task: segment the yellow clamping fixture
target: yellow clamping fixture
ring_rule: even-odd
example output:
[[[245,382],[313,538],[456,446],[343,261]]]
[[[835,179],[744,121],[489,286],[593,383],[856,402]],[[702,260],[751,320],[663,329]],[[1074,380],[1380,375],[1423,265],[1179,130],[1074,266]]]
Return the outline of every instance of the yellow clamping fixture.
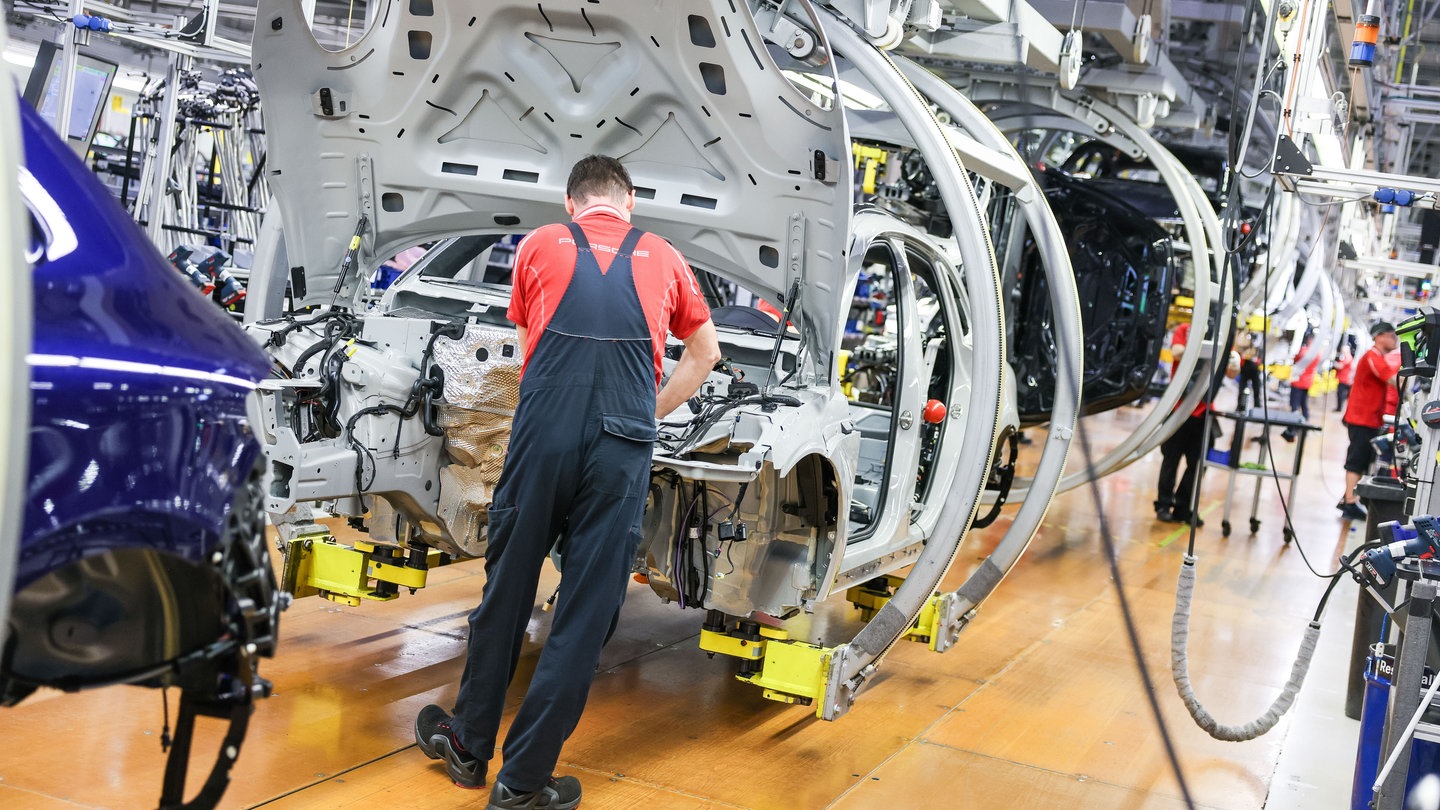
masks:
[[[889,155],[884,149],[865,146],[857,143],[852,145],[852,151],[854,158],[854,168],[859,169],[864,168],[861,185],[863,193],[870,194],[875,194],[878,169],[886,164]]]
[[[895,591],[904,581],[902,577],[887,575],[847,589],[846,599],[860,609],[864,621],[869,622],[890,599]],[[926,643],[932,651],[937,649],[937,640],[940,636],[940,604],[942,597],[939,592],[934,592],[926,602],[912,625],[901,638]]]
[[[790,639],[783,629],[760,626],[753,622],[741,622],[739,627],[729,623],[724,630],[702,628],[699,647],[712,654],[720,654],[742,659],[742,670],[736,678],[761,687],[764,698],[790,704],[817,705],[816,713],[819,717],[824,706],[818,701],[824,694],[832,649]]]
[[[403,549],[382,546],[378,553],[375,545],[362,542],[349,546],[336,542],[327,530],[318,528],[309,532],[298,534],[286,543],[281,586],[297,598],[317,594],[336,603],[357,606],[364,600],[388,601],[397,597],[399,586],[414,591],[425,586],[429,567],[444,564],[441,553],[433,549],[427,550],[424,569],[404,565]],[[421,553],[411,549],[411,555]]]

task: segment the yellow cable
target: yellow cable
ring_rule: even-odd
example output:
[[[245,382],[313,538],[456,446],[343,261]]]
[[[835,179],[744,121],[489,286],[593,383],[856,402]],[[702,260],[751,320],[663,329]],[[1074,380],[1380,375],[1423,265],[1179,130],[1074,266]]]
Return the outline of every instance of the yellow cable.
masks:
[[[1414,15],[1414,0],[1409,0],[1407,7],[1405,27],[1401,42],[1401,46],[1397,60],[1394,83],[1399,84],[1402,78],[1403,68],[1407,46],[1406,42],[1409,38]]]

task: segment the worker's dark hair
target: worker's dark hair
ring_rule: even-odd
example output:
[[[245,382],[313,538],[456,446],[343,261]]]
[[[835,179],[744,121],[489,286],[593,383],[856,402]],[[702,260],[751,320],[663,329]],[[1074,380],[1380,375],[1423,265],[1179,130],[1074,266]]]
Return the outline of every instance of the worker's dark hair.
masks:
[[[572,200],[581,201],[591,198],[622,198],[634,188],[628,172],[619,160],[608,156],[591,154],[581,158],[572,168],[567,184],[566,193]]]

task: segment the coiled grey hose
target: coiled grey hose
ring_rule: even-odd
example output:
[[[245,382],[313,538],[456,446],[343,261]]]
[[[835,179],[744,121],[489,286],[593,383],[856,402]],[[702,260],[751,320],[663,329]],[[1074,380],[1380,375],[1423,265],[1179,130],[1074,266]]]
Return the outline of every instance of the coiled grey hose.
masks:
[[[1242,725],[1223,725],[1201,704],[1192,687],[1188,673],[1188,644],[1190,609],[1195,583],[1195,556],[1188,554],[1184,558],[1178,581],[1175,613],[1172,622],[1172,641],[1171,652],[1172,674],[1179,696],[1197,725],[1218,740],[1236,742],[1252,740],[1270,731],[1291,707],[1308,671],[1318,642],[1320,627],[1318,620],[1312,620],[1306,630],[1288,680],[1270,707],[1258,718]]]

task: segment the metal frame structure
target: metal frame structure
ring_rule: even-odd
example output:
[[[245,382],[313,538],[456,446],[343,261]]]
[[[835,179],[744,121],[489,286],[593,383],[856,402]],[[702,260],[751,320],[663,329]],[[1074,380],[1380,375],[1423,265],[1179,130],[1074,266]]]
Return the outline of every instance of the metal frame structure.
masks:
[[[984,146],[1012,158],[1018,166],[1020,184],[1011,186],[1047,270],[1056,341],[1059,350],[1055,397],[1042,454],[1029,481],[1011,490],[1011,496],[1022,502],[1000,542],[972,576],[956,592],[960,615],[968,615],[994,589],[1013,566],[1033,538],[1059,486],[1080,411],[1080,398],[1083,375],[1083,340],[1078,293],[1063,235],[1036,181],[1001,130],[968,99],[931,72],[900,56],[895,59],[910,81],[957,124]],[[990,181],[1005,184],[1008,178],[989,176]],[[982,176],[986,174],[984,167],[974,167]]]
[[[1211,332],[1210,312],[1220,314],[1213,328],[1221,334],[1229,334],[1232,308],[1231,287],[1217,281],[1226,272],[1219,220],[1192,175],[1160,143],[1117,108],[1093,98],[1073,99],[1048,88],[993,82],[988,76],[970,96],[978,102],[1012,102],[1046,107],[1065,117],[1052,122],[1090,128],[1099,137],[1109,139],[1119,135],[1139,152],[1149,156],[1174,196],[1185,226],[1186,239],[1197,261],[1196,284],[1190,342],[1200,346]],[[1161,443],[1183,423],[1208,388],[1212,359],[1199,352],[1187,352],[1181,359],[1171,382],[1150,412],[1125,440],[1085,469],[1069,473],[1059,484],[1060,491],[1069,490],[1129,465]],[[1001,128],[1029,128],[1038,119],[1021,111],[1013,111],[996,121]],[[1199,257],[1210,255],[1214,275],[1199,272]]]
[[[930,599],[957,554],[960,543],[976,514],[981,487],[970,488],[957,481],[954,489],[960,497],[945,500],[933,536],[954,541],[928,544],[896,593],[852,641],[833,650],[819,715],[832,720],[845,713],[886,652],[903,637]],[[993,250],[988,239],[966,239],[966,229],[956,228],[971,304],[972,333],[977,339],[971,367],[971,397],[966,410],[968,425],[959,450],[960,457],[985,463],[976,467],[986,476],[993,463],[1001,401],[991,393],[1000,391],[1005,354],[1002,295]],[[851,28],[821,12],[823,32],[888,102],[921,151],[933,162],[948,156],[954,161],[953,171],[942,170],[943,163],[931,163],[946,209],[983,223],[984,215],[963,166],[927,102],[895,63],[878,50],[864,46]],[[951,610],[949,625],[958,634],[962,615]],[[994,343],[987,346],[979,341],[994,335]]]

